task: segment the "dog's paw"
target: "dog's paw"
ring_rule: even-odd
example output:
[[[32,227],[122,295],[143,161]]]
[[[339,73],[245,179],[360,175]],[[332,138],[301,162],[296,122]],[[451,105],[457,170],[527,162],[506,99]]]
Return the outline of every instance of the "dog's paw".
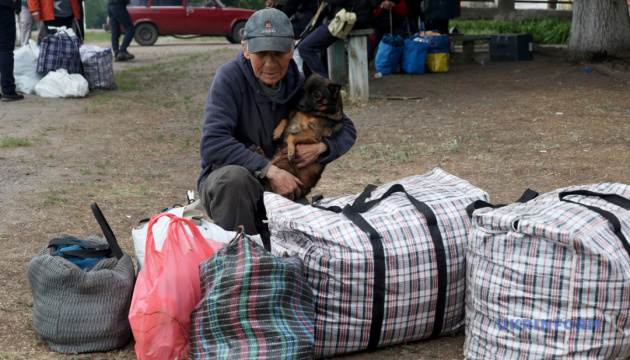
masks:
[[[294,161],[295,157],[295,153],[293,152],[294,153],[289,153],[287,154],[287,158],[288,162],[292,163]]]
[[[260,154],[260,155],[265,156],[263,149],[259,146],[254,144],[255,145],[251,145],[249,148],[252,152]]]

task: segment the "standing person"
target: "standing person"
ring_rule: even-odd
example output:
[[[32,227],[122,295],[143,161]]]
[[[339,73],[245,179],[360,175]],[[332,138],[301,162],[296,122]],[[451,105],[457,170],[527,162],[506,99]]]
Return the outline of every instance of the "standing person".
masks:
[[[0,96],[4,102],[11,101],[20,100],[24,98],[22,94],[17,94],[15,81],[13,73],[14,69],[14,60],[13,51],[15,46],[16,36],[16,27],[15,14],[19,14],[21,10],[21,2],[18,0],[0,0],[0,86],[2,93]]]
[[[135,29],[129,13],[127,9],[127,4],[129,4],[129,0],[108,0],[108,13],[111,24],[111,36],[112,48],[116,61],[125,61],[134,59],[135,56],[126,51],[133,38]],[[121,32],[121,25],[125,30],[125,35],[119,49],[119,40]]]
[[[426,30],[431,30],[439,32],[443,34],[448,34],[449,30],[448,27],[449,19],[459,17],[461,14],[461,6],[459,0],[424,0],[423,14],[426,22]]]
[[[74,19],[81,20],[79,0],[27,0],[29,9],[34,19],[38,21],[43,21],[46,27],[50,26],[55,27],[59,27],[64,26],[68,29],[72,29]]]
[[[266,8],[253,14],[245,25],[245,34],[241,50],[236,59],[221,66],[217,71],[207,98],[202,126],[202,134],[199,148],[202,168],[197,185],[202,203],[207,214],[223,229],[233,231],[239,225],[243,225],[246,233],[251,235],[260,234],[264,241],[268,241],[269,232],[263,220],[267,218],[263,200],[264,189],[262,181],[267,178],[274,193],[296,200],[302,197],[299,186],[301,182],[290,173],[271,164],[268,159],[250,150],[253,145],[259,146],[267,155],[275,154],[273,132],[281,120],[287,118],[291,110],[295,109],[304,91],[304,77],[292,59],[294,36],[289,18],[278,9]],[[344,114],[342,130],[335,138],[323,138],[321,143],[297,145],[295,161],[299,168],[316,162],[329,163],[348,151],[356,141],[356,130],[351,120]]]
[[[21,46],[26,46],[31,38],[32,27],[34,20],[32,15],[29,10],[27,0],[22,0],[20,16],[20,24]],[[37,43],[40,44],[42,39],[45,35],[45,30],[43,21],[36,21],[38,32],[38,39]]]
[[[357,19],[353,29],[364,29],[369,27],[373,16],[374,4],[374,0],[324,0],[328,5],[327,14],[329,19],[325,21],[308,35],[299,43],[298,48],[301,58],[310,68],[314,72],[326,77],[328,77],[328,72],[319,55],[337,40],[328,30],[328,26],[337,13],[342,9],[356,13]]]
[[[368,60],[374,59],[374,52],[381,41],[384,35],[389,33],[403,37],[405,31],[403,26],[405,18],[407,15],[407,8],[402,9],[400,4],[402,0],[384,0],[374,12],[373,28],[374,32],[373,36],[370,36],[371,43],[368,43]]]

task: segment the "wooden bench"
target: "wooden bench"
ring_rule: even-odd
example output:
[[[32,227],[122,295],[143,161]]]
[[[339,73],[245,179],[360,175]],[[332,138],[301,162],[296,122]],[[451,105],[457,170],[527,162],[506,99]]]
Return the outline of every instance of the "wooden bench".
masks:
[[[366,102],[369,98],[368,69],[367,39],[369,35],[373,33],[373,29],[362,29],[360,30],[352,30],[347,37],[347,63],[346,60],[345,51],[346,45],[344,39],[339,39],[329,47],[327,51],[328,69],[329,77],[335,82],[342,85],[349,84],[349,96],[351,100],[357,100]]]
[[[474,61],[474,42],[484,40],[490,40],[493,35],[475,35],[453,34],[449,34],[449,41],[454,44],[456,42],[461,41],[463,44],[463,57],[467,60]]]

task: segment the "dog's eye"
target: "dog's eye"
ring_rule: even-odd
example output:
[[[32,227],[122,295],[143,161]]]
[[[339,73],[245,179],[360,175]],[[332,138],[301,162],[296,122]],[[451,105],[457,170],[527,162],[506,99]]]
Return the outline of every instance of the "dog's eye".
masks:
[[[317,92],[316,91],[313,95],[313,97],[317,100],[321,99],[322,96],[321,93]]]

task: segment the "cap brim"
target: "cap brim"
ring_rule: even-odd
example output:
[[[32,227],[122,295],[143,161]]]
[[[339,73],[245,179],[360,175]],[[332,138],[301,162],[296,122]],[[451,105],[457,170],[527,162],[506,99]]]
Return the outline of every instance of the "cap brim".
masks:
[[[292,48],[293,38],[285,37],[257,37],[248,39],[248,51],[251,53],[255,53],[265,51],[276,51],[280,52],[287,53],[291,52]]]

